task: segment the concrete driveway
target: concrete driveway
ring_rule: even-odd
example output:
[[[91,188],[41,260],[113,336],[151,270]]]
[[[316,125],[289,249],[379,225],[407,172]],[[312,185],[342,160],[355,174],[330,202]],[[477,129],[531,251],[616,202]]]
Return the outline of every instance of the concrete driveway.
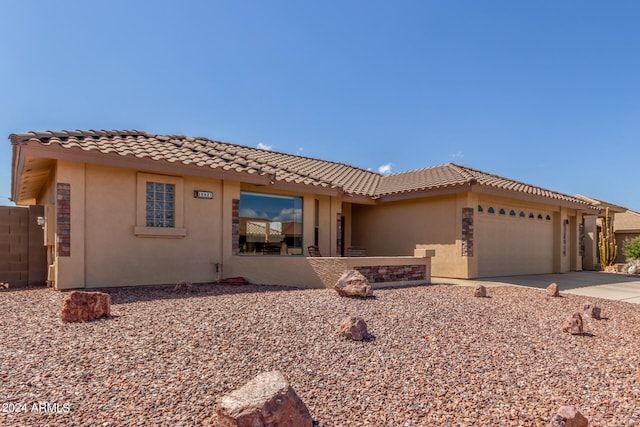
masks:
[[[431,283],[456,284],[470,286],[482,284],[488,287],[510,285],[534,287],[543,289],[553,282],[558,284],[560,292],[640,304],[640,275],[633,276],[621,274],[590,271],[556,274],[530,275],[495,277],[470,280],[442,278],[432,277]]]

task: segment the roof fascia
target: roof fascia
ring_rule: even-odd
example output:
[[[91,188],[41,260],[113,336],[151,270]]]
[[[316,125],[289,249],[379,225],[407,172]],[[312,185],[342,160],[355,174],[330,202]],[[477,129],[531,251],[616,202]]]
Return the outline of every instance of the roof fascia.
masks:
[[[497,188],[480,184],[473,185],[472,191],[476,193],[492,195],[520,200],[554,206],[564,207],[574,209],[583,213],[591,215],[596,215],[600,212],[598,208],[588,204],[584,204],[567,200],[557,199],[533,194]]]
[[[375,199],[377,203],[382,203],[409,200],[436,196],[457,194],[471,191],[471,186],[468,182],[464,184],[461,184],[443,187],[413,191],[399,193],[395,194],[380,196]]]
[[[65,148],[53,145],[44,146],[37,142],[28,142],[20,145],[22,157],[37,157],[114,167],[119,167],[153,173],[180,175],[243,182],[257,185],[308,193],[336,196],[344,194],[341,189],[334,187],[326,187],[283,181],[273,180],[273,174],[263,173],[240,172],[219,168],[215,169],[207,166],[199,166],[195,163],[187,164],[179,162],[171,162],[164,160],[156,160],[146,157],[125,156],[115,153],[105,153],[94,150],[85,151],[78,148]]]
[[[20,180],[19,177],[21,175],[24,168],[24,158],[23,153],[21,149],[22,145],[12,142],[12,163],[11,186],[11,190],[10,201],[16,202],[18,195],[18,188]]]

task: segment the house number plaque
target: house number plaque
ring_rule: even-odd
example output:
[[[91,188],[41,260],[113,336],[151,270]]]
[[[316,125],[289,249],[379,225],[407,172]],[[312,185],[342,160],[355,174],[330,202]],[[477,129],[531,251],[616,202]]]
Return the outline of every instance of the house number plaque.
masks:
[[[212,199],[213,197],[213,193],[208,191],[194,190],[194,198],[205,199]]]

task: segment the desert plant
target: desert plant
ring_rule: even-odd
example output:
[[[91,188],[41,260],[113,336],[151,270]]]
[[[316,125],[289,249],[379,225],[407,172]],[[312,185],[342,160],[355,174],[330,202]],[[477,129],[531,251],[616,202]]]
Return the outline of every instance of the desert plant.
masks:
[[[636,259],[640,259],[640,237],[632,238],[626,238],[623,243],[623,253],[628,260]]]
[[[604,270],[606,267],[614,265],[617,254],[617,247],[613,230],[609,213],[609,208],[606,207],[605,216],[602,222],[602,230],[599,234],[599,244],[601,268]]]

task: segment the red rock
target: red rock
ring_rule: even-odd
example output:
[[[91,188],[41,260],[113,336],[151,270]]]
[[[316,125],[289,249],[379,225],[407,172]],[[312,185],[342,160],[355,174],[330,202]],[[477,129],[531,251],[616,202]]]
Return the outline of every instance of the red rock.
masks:
[[[218,417],[218,422],[221,427],[265,427],[269,426],[296,427],[311,427],[314,423],[307,408],[280,371],[271,371],[259,375],[240,388],[224,396],[219,400],[216,410]]]
[[[346,317],[341,321],[340,326],[340,330],[339,334],[344,337],[354,340],[361,341],[368,338],[369,334],[367,329],[367,325],[363,318],[359,317]]]
[[[601,317],[601,308],[598,306],[589,302],[588,302],[583,305],[583,311],[586,317],[589,317],[595,319],[600,319]]]
[[[83,322],[93,320],[110,315],[110,295],[102,292],[93,292],[73,291],[65,298],[63,307],[61,313],[61,319],[65,322]]]
[[[227,278],[223,279],[218,282],[219,284],[230,285],[246,285],[250,283],[248,280],[242,277],[230,277],[232,278]]]
[[[487,296],[486,291],[486,287],[482,285],[477,285],[474,290],[474,297],[485,297]]]
[[[561,406],[558,412],[552,419],[548,427],[588,427],[588,420],[577,410],[575,406]]]
[[[584,333],[584,326],[582,318],[580,314],[576,312],[565,321],[563,325],[562,330],[564,332],[570,333],[574,335],[579,335]]]
[[[342,296],[350,296],[367,297],[373,295],[373,292],[368,279],[357,270],[348,270],[343,273],[334,286],[334,289]]]
[[[559,297],[559,288],[557,284],[556,283],[552,283],[546,288],[546,292],[548,296],[555,297]]]
[[[187,281],[181,281],[176,284],[176,285],[173,290],[174,293],[190,293],[194,290],[193,289],[192,283],[191,283]]]

